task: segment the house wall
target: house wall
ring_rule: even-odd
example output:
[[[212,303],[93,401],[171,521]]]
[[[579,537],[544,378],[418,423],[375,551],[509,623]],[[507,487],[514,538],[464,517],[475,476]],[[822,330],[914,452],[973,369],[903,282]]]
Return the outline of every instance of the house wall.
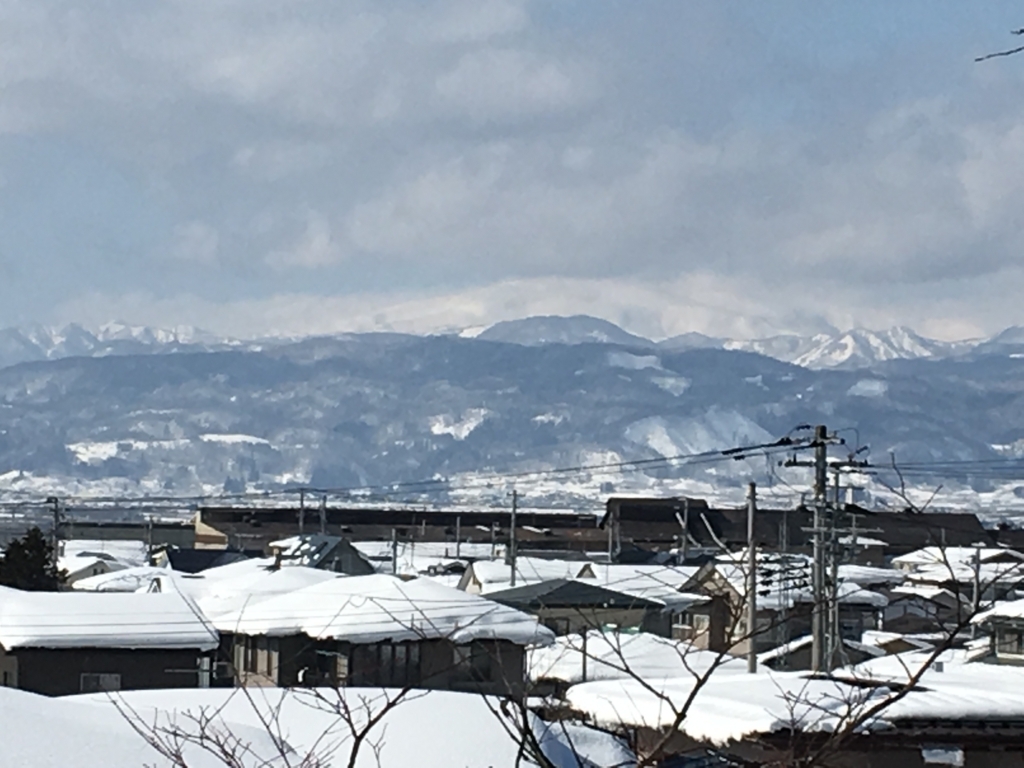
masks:
[[[235,684],[242,686],[391,686],[463,691],[496,695],[519,695],[524,691],[525,671],[525,652],[522,646],[504,640],[485,640],[459,646],[443,638],[403,643],[353,644],[342,641],[316,641],[304,635],[273,637],[236,635],[232,644],[232,663],[235,669]],[[393,665],[399,647],[402,660],[416,657],[415,666],[402,661],[409,674],[398,674],[381,668],[382,652]]]
[[[81,674],[120,674],[120,690],[200,687],[200,660],[204,654],[197,650],[125,649],[84,649],[16,649],[8,655],[15,657],[17,664],[17,688],[51,696],[70,695],[82,692]]]
[[[8,654],[0,646],[0,686],[14,688],[18,688],[18,660],[16,656]]]
[[[648,611],[644,609],[598,608],[545,608],[536,609],[524,609],[537,616],[544,625],[561,635],[578,633],[585,629],[597,629],[612,625],[625,628],[640,627],[644,622]]]

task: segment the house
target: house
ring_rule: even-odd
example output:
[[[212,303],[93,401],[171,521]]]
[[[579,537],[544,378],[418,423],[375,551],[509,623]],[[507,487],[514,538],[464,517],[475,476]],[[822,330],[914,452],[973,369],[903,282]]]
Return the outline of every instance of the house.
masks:
[[[584,561],[550,560],[541,558],[521,557],[516,560],[516,577],[514,586],[512,582],[512,566],[504,562],[487,560],[478,560],[467,567],[458,584],[458,589],[471,594],[485,594],[496,591],[554,579],[594,578],[595,574],[592,563]]]
[[[758,655],[758,663],[773,670],[787,670],[791,671],[812,669],[812,636],[806,635]],[[885,655],[886,651],[877,646],[843,638],[840,645],[836,650],[836,666],[844,667],[859,664],[865,661]]]
[[[296,565],[350,575],[368,575],[376,572],[374,567],[350,541],[339,536],[320,534],[304,534],[269,543],[269,547],[282,564]]]
[[[812,678],[801,672],[765,671],[754,674],[714,674],[701,685],[694,674],[642,680],[626,679],[580,683],[567,689],[566,705],[601,727],[634,736],[642,752],[644,745],[663,744],[671,754],[690,755],[713,747],[722,758],[680,765],[793,765],[806,755],[820,756],[827,747],[832,747],[824,764],[856,768],[881,768],[936,765],[1017,768],[1024,753],[1024,698],[1020,695],[1024,672],[976,662],[955,664],[946,661],[924,673],[920,685],[905,685],[915,668],[914,659],[879,656],[858,667],[855,675]],[[828,736],[862,717],[863,724],[841,741],[828,744]],[[679,718],[665,702],[686,702],[693,696],[690,716]],[[927,660],[930,653],[917,654]]]
[[[757,562],[757,631],[747,630],[747,571],[742,552],[726,560],[707,563],[681,588],[687,592],[695,592],[711,598],[706,602],[692,606],[675,632],[677,636],[714,651],[745,655],[752,640],[756,652],[764,652],[809,633],[814,602],[809,559],[800,555],[774,555],[760,552]],[[857,640],[865,630],[878,628],[878,613],[889,601],[884,595],[851,582],[840,581],[837,587],[840,633],[843,638]]]
[[[847,557],[847,561],[855,565],[881,567],[884,563],[889,546],[887,541],[880,539],[866,536],[862,534],[847,534],[838,538],[838,543]]]
[[[248,559],[262,557],[264,553],[260,550],[204,549],[184,548],[165,546],[155,551],[151,558],[153,565],[160,567],[166,567],[182,573],[194,573]]]
[[[973,623],[987,630],[990,636],[990,651],[995,662],[1001,664],[1024,665],[1024,598],[1015,601],[997,603],[994,607],[974,617]]]
[[[585,631],[607,628],[640,628],[648,631],[661,625],[660,618],[665,606],[661,603],[611,590],[584,580],[556,579],[488,593],[488,599],[534,615],[557,635],[578,634]]]
[[[26,592],[0,587],[0,684],[54,696],[100,691],[165,688],[208,687],[211,674],[211,652],[218,647],[218,634],[191,600],[179,594],[55,592]]]
[[[210,617],[215,626],[232,635],[232,656],[238,685],[308,686],[313,685],[407,687],[467,691],[489,694],[519,695],[524,691],[525,669],[524,653],[527,645],[552,643],[555,635],[534,617],[475,595],[446,587],[424,578],[405,581],[390,575],[378,574],[365,576],[337,577],[254,603],[245,608]]]
[[[925,633],[951,626],[969,614],[971,607],[971,600],[965,595],[955,593],[944,587],[925,583],[909,582],[891,589],[888,594],[889,602],[884,608],[882,614],[882,630],[904,634]]]
[[[1024,579],[1024,554],[1010,549],[998,547],[949,547],[927,547],[892,559],[892,567],[906,572],[908,581],[942,586],[960,595],[968,595],[982,603],[1006,598]],[[976,584],[979,593],[975,597]]]
[[[72,586],[78,581],[131,567],[148,565],[148,548],[145,542],[130,540],[87,540],[60,541],[57,568],[65,573],[65,585]]]
[[[149,588],[154,591],[178,591],[190,596],[206,616],[213,617],[229,612],[243,613],[259,602],[326,581],[337,579],[339,575],[332,572],[294,565],[280,567],[272,557],[240,561],[194,574],[178,574],[170,570],[155,577]]]

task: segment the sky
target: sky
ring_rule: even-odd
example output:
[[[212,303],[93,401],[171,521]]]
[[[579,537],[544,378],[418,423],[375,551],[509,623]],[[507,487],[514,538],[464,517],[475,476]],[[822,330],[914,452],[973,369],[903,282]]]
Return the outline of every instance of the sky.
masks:
[[[0,5],[0,325],[125,322],[165,327],[189,324],[234,337],[367,330],[439,332],[536,314],[592,314],[655,339],[691,331],[740,338],[902,324],[942,339],[977,337],[1024,322],[1024,55],[975,63],[976,56],[1020,43],[1009,31],[1024,26],[1024,8],[1007,0],[859,0],[686,0],[279,0],[4,0]]]

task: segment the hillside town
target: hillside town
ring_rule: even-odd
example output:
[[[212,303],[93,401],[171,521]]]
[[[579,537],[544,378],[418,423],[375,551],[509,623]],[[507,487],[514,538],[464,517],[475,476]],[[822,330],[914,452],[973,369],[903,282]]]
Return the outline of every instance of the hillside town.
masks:
[[[973,513],[872,512],[844,502],[797,508],[713,508],[697,498],[610,497],[601,516],[528,510],[363,509],[339,506],[203,507],[187,522],[62,523],[56,530],[15,539],[7,552],[32,540],[51,558],[52,590],[0,588],[0,711],[7,717],[29,707],[47,716],[49,701],[88,703],[113,736],[131,726],[130,749],[199,743],[235,728],[292,730],[296,697],[332,711],[364,713],[333,746],[347,754],[379,723],[428,707],[445,740],[463,741],[468,723],[493,708],[488,758],[521,744],[536,744],[538,765],[720,765],[1018,765],[1024,750],[1024,563],[1019,530],[985,527]],[[826,570],[816,568],[814,529],[828,521]],[[156,727],[149,712],[191,713],[187,721]],[[231,718],[206,720],[198,713],[230,703]],[[379,727],[372,742],[388,753],[387,728]],[[28,749],[9,731],[6,749]],[[309,734],[288,749],[310,749]],[[268,710],[287,722],[269,724]]]

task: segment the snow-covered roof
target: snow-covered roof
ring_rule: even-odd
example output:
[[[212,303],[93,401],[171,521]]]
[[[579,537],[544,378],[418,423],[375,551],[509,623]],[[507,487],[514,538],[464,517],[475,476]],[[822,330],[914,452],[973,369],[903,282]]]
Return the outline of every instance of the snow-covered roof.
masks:
[[[939,584],[950,582],[965,584],[974,583],[976,567],[979,582],[983,585],[999,584],[1010,585],[1024,581],[1024,562],[1015,561],[1009,562],[987,562],[976,566],[970,563],[932,564],[920,565],[908,572],[908,581],[912,581]]]
[[[432,638],[447,638],[458,644],[480,639],[503,639],[522,644],[544,644],[553,641],[554,633],[539,624],[535,617],[485,599],[423,579],[404,581],[391,575],[375,574],[332,579],[249,605],[213,618],[217,627],[241,633],[260,635],[288,635],[302,633],[317,639],[335,638],[355,643],[370,643],[388,640],[398,641]]]
[[[60,554],[62,558],[73,558],[85,553],[92,555],[103,555],[105,559],[117,561],[126,567],[147,565],[149,557],[148,546],[144,541],[136,540],[98,540],[72,539],[61,541],[60,546]]]
[[[555,579],[572,579],[578,577],[593,565],[586,561],[551,560],[531,557],[521,557],[516,559],[516,586]],[[509,588],[511,580],[511,566],[501,561],[475,561],[467,572],[467,583],[470,578],[469,573],[480,585],[481,594],[489,592]]]
[[[273,558],[264,558],[237,562],[204,571],[198,574],[183,575],[161,583],[160,589],[164,591],[169,588],[181,591],[193,597],[199,606],[221,631],[230,631],[231,627],[220,621],[221,615],[241,612],[258,602],[289,593],[313,585],[346,577],[329,571],[294,565],[275,568]]]
[[[948,547],[930,546],[892,558],[892,564],[899,567],[909,567],[935,565],[971,566],[975,561],[975,557],[979,555],[981,564],[998,561],[1011,561],[1024,562],[1024,554],[1004,547]]]
[[[1000,619],[1007,620],[1020,620],[1024,619],[1024,599],[1017,599],[1019,600],[996,602],[993,607],[979,614],[973,618],[972,623],[978,624]]]
[[[584,577],[579,580],[636,597],[658,602],[675,611],[682,611],[694,603],[705,602],[708,598],[704,596],[680,591],[681,587],[689,581],[699,571],[697,567],[653,565],[614,565],[593,563],[591,567],[595,577]]]
[[[746,661],[697,648],[688,642],[674,640],[642,632],[636,633],[596,632],[580,635],[559,636],[552,645],[531,650],[528,655],[528,675],[531,680],[558,680],[574,684],[583,681],[584,659],[586,659],[586,680],[601,680],[624,679],[633,676],[650,679],[703,674],[718,660],[720,664],[713,674],[725,674],[746,671]]]
[[[862,644],[876,647],[882,649],[895,642],[903,642],[911,646],[920,650],[927,650],[933,648],[933,645],[927,642],[909,635],[879,630],[866,630],[862,633],[861,640]]]
[[[851,564],[843,564],[838,567],[838,576],[840,580],[858,584],[864,586],[900,584],[907,578],[907,574],[899,570]]]
[[[758,654],[758,662],[765,663],[783,657],[793,652],[809,646],[813,643],[813,635],[804,635],[767,651]],[[852,650],[860,651],[871,657],[877,657],[885,655],[885,651],[876,645],[864,643],[843,638],[842,642],[844,646]]]
[[[489,560],[492,556],[492,545],[488,542],[462,542],[457,548],[454,542],[412,542],[401,541],[397,543],[398,574],[411,576],[425,574],[430,568],[461,561],[467,563],[474,560]],[[381,572],[391,573],[393,554],[391,541],[353,541],[352,545]],[[498,549],[503,557],[504,545]]]
[[[884,682],[910,679],[898,656],[875,658],[843,674],[863,682],[854,685],[841,679],[813,678],[798,672],[780,672],[763,669],[755,674],[713,675],[696,695],[679,729],[694,739],[720,744],[794,728],[806,731],[830,731],[841,719],[891,697],[894,701],[865,725],[869,729],[883,729],[906,719],[942,719],[999,720],[1024,718],[1024,699],[1019,692],[1024,679],[1024,670],[977,663],[965,664],[943,672],[927,671],[922,685],[901,698],[886,685],[872,686],[863,684],[878,679],[870,670],[891,668],[895,674]],[[582,683],[570,688],[566,697],[573,708],[589,715],[598,725],[663,728],[674,724],[675,714],[665,701],[684,703],[694,688],[693,676],[640,682],[631,679]]]
[[[944,602],[956,603],[958,597],[951,591],[943,587],[924,583],[907,582],[894,588],[890,591],[894,597],[904,596],[917,596],[927,600],[936,601],[941,598],[945,598]],[[961,601],[967,603],[970,599],[966,596],[962,595],[960,597]]]
[[[108,592],[133,592],[147,589],[154,579],[162,578],[173,579],[186,575],[166,567],[143,566],[136,566],[97,575],[78,580],[72,585],[73,589],[81,591]]]
[[[191,600],[177,593],[26,592],[0,587],[0,645],[9,650],[20,648],[196,648],[206,650],[218,647],[218,634]]]
[[[846,546],[877,547],[887,547],[889,542],[875,538],[868,537],[861,535],[857,535],[855,539],[853,535],[845,535],[838,538],[839,544]]]

